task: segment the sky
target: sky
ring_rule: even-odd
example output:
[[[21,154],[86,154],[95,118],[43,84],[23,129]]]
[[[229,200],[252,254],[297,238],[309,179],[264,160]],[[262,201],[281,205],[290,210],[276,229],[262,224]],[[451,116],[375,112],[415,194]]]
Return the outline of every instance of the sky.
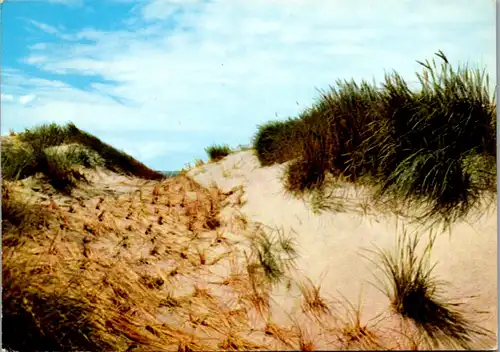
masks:
[[[415,60],[431,59],[437,50],[442,50],[453,65],[466,63],[489,72],[492,87],[496,84],[495,39],[495,1],[488,0],[211,0],[5,0],[1,6],[1,135],[47,122],[73,123],[157,170],[177,170],[198,158],[206,160],[204,148],[214,143],[231,145],[249,144],[257,126],[270,120],[293,117],[313,104],[319,93],[340,79],[382,81],[385,72],[396,70],[410,82],[417,82],[415,71],[421,71]]]

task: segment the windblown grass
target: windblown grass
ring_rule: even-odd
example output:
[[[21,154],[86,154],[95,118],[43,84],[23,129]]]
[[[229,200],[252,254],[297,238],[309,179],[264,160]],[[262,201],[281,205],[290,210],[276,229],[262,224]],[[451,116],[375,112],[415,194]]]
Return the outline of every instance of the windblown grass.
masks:
[[[205,148],[205,151],[208,155],[210,160],[213,161],[218,161],[222,159],[232,153],[232,149],[227,145],[217,145],[215,144]]]
[[[423,205],[422,218],[438,214],[450,222],[462,216],[479,203],[484,192],[495,192],[496,172],[496,105],[488,89],[488,77],[484,71],[463,66],[454,69],[442,52],[437,52],[441,65],[434,60],[420,63],[424,71],[416,74],[421,86],[413,90],[397,72],[387,73],[381,86],[362,81],[360,85],[353,81],[337,81],[336,87],[321,93],[319,100],[296,119],[270,123],[260,127],[254,139],[254,146],[262,166],[291,161],[286,170],[285,185],[287,190],[296,193],[322,188],[327,173],[346,177],[351,181],[371,184],[374,190],[374,200],[383,201],[397,200],[402,209],[411,209]],[[470,163],[478,158],[483,163]]]
[[[376,259],[367,258],[378,266],[385,278],[377,278],[377,287],[389,297],[392,309],[403,318],[412,322],[427,340],[436,348],[443,343],[453,346],[466,349],[474,348],[474,344],[482,338],[491,338],[491,333],[477,325],[466,313],[463,303],[451,300],[444,296],[445,288],[445,283],[438,280],[433,273],[436,264],[431,264],[430,256],[436,236],[431,235],[420,256],[417,252],[420,239],[416,236],[411,237],[404,231],[398,238],[394,251],[379,249],[370,252],[376,255]]]

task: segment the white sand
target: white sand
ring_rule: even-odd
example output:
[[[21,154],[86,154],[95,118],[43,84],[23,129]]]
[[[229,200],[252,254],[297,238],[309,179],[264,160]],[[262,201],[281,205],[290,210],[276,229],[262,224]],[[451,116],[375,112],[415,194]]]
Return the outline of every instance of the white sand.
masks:
[[[308,204],[285,194],[281,181],[283,165],[261,168],[251,150],[230,155],[220,162],[206,165],[193,169],[188,174],[201,184],[207,186],[214,181],[226,192],[239,185],[244,185],[246,203],[241,210],[253,221],[261,222],[266,225],[283,229],[290,234],[294,231],[300,254],[297,266],[303,275],[318,283],[325,272],[321,286],[323,295],[339,298],[341,294],[355,304],[362,294],[362,318],[365,322],[381,313],[389,314],[389,300],[368,282],[374,282],[374,275],[379,269],[360,255],[364,248],[373,249],[373,245],[386,249],[394,248],[396,240],[396,217],[388,218],[381,215],[361,216],[354,212],[327,212],[315,216]],[[450,236],[448,232],[439,235],[433,250],[433,260],[438,261],[435,272],[439,278],[448,282],[446,296],[456,298],[473,308],[488,311],[483,324],[487,328],[497,331],[497,215],[495,206],[487,214],[469,224],[465,221],[455,224]],[[399,233],[403,224],[409,229],[415,228],[399,220]],[[296,300],[289,304],[298,306],[300,302]],[[276,297],[283,305],[285,298]]]

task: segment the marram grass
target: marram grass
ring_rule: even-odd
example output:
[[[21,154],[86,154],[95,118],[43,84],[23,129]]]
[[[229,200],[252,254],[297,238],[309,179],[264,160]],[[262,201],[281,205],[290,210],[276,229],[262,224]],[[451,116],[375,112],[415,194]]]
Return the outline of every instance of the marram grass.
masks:
[[[494,99],[488,89],[488,77],[484,71],[463,66],[454,69],[442,52],[437,52],[437,56],[441,62],[439,66],[435,60],[421,62],[422,72],[416,74],[421,86],[412,88],[398,72],[387,73],[380,87],[366,82],[340,81],[328,91],[324,91],[312,107],[304,111],[298,118],[281,122],[274,121],[260,127],[254,139],[254,148],[262,166],[287,162],[285,188],[294,193],[323,188],[326,173],[346,177],[354,183],[361,179],[377,187],[376,200],[397,199],[406,209],[415,204],[423,204],[426,209],[423,216],[439,215],[448,220],[453,220],[464,215],[477,204],[486,189],[485,185],[496,184],[496,107]],[[481,158],[490,169],[471,167],[470,159]],[[494,187],[487,187],[489,191],[494,191]]]
[[[377,277],[375,286],[389,298],[392,310],[406,320],[411,322],[430,345],[436,348],[440,346],[454,346],[459,348],[470,349],[474,348],[481,339],[487,343],[492,336],[491,332],[479,326],[466,311],[464,303],[447,297],[446,282],[439,280],[434,273],[436,263],[432,263],[430,257],[435,240],[435,235],[430,235],[428,243],[423,247],[422,253],[419,253],[420,238],[416,235],[410,235],[403,229],[402,234],[398,236],[395,248],[391,250],[378,248],[367,251],[375,256],[371,258],[365,257],[377,266],[383,275],[382,277]]]

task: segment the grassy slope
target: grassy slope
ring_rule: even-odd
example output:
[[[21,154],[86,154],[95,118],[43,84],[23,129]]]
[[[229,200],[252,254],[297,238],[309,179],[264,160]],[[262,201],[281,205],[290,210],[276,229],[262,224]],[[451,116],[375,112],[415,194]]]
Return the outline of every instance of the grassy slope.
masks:
[[[94,136],[77,128],[73,123],[63,126],[52,124],[38,126],[19,134],[4,138],[2,142],[2,173],[5,180],[21,179],[41,173],[53,181],[55,186],[65,188],[72,185],[74,179],[78,174],[74,167],[93,167],[102,166],[112,171],[151,180],[158,180],[164,178],[162,174],[149,168],[125,153],[103,142]]]

